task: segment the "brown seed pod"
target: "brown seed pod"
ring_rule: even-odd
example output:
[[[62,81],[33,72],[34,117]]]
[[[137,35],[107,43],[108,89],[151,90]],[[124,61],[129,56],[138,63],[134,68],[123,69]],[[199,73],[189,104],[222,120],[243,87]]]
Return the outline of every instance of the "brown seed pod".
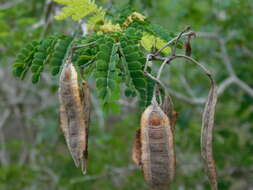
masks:
[[[205,163],[205,167],[210,181],[211,187],[212,190],[217,190],[218,188],[217,177],[217,173],[215,163],[213,156],[212,142],[213,140],[213,129],[215,110],[215,105],[216,107],[218,93],[217,92],[217,87],[214,82],[212,80],[212,84],[206,103],[202,118],[201,142],[201,154],[203,159]]]
[[[88,130],[87,122],[84,116],[85,115],[83,106],[84,104],[81,98],[80,93],[77,76],[77,72],[71,62],[68,61],[65,65],[61,73],[60,80],[59,89],[60,111],[60,120],[61,128],[65,136],[68,147],[76,166],[78,167],[81,165],[83,173],[87,172],[86,171],[87,146],[87,128]]]
[[[139,163],[142,168],[145,179],[150,186],[155,189],[162,189],[166,188],[173,179],[175,174],[175,161],[174,142],[173,135],[170,123],[168,118],[158,105],[151,105],[143,112],[141,120],[141,124],[140,135],[136,135],[135,145],[133,149],[133,160],[136,160],[135,163]],[[140,149],[142,151],[137,151]]]
[[[192,52],[191,43],[190,42],[190,38],[188,38],[185,42],[184,44],[185,48],[185,55],[190,56],[191,56]]]

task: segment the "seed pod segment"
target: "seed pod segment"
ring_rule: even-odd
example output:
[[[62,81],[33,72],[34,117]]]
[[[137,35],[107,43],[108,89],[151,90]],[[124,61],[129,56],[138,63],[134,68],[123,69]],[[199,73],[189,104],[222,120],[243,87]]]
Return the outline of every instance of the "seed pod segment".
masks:
[[[61,108],[61,124],[64,123],[61,127],[63,130],[69,149],[76,166],[82,165],[82,170],[85,174],[85,167],[84,169],[85,159],[85,154],[87,145],[86,129],[86,125],[85,121],[83,117],[84,113],[83,108],[81,101],[77,77],[77,73],[72,63],[68,60],[65,64],[61,73],[60,79],[59,90],[59,96]],[[66,126],[66,122],[68,123],[67,128]]]
[[[175,160],[174,143],[174,139],[170,123],[168,118],[166,115],[157,104],[153,104],[146,108],[146,109],[142,115],[141,122],[141,157],[142,169],[144,174],[144,178],[151,187],[157,189],[162,189],[166,188],[173,179],[175,174]]]

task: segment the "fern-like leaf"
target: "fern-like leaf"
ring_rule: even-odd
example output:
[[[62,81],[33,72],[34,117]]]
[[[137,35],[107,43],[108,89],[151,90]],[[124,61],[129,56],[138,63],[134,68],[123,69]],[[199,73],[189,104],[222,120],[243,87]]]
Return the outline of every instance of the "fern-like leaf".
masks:
[[[61,65],[62,65],[65,59],[66,55],[68,52],[69,47],[74,37],[68,36],[62,39],[58,40],[56,44],[52,55],[50,60],[50,64],[52,67],[52,75],[57,75],[59,73]]]
[[[15,63],[14,65],[13,63],[13,72],[14,76],[19,77],[22,79],[24,78],[27,72],[30,68],[31,67],[34,56],[35,53],[37,52],[40,41],[35,40],[29,43],[21,49],[17,56]]]
[[[106,37],[108,38],[103,38],[99,40],[99,51],[97,55],[96,68],[95,76],[96,80],[96,87],[98,91],[98,97],[102,100],[104,108],[106,109],[108,108],[110,104],[114,104],[115,100],[119,99],[120,93],[119,82],[120,84],[119,70],[117,66],[119,62],[119,57],[117,53],[119,48],[117,43],[114,43],[113,39]]]
[[[141,50],[139,45],[138,45],[141,38],[141,33],[135,29],[133,28],[128,28],[125,33],[125,36],[121,37],[120,41],[122,50],[122,62],[126,69],[126,74],[127,78],[126,82],[128,87],[128,91],[134,88],[138,93],[140,97],[140,106],[144,108],[147,104],[148,99],[147,88],[148,84],[147,83],[147,78],[143,72],[143,68],[145,63],[145,57]]]

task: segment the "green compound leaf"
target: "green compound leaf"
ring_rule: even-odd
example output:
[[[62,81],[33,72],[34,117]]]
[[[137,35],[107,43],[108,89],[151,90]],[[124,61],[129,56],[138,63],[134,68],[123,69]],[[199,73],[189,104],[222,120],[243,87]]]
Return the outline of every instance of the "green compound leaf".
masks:
[[[58,74],[63,61],[65,57],[70,44],[73,38],[68,36],[52,36],[40,41],[33,41],[29,43],[23,48],[22,48],[18,54],[15,62],[13,65],[13,75],[23,79],[30,68],[33,74],[32,77],[32,82],[35,83],[39,82],[41,72],[43,71],[45,66],[49,63],[52,67],[52,74],[54,75]]]
[[[119,97],[120,95],[120,86],[119,88],[120,78],[119,73],[120,73],[119,69],[117,67],[119,62],[119,58],[118,54],[119,44],[116,43],[112,44],[113,40],[110,38],[105,38],[100,40],[99,51],[97,55],[96,68],[95,75],[94,75],[96,79],[96,87],[98,91],[98,97],[102,100],[104,108],[106,109],[107,108],[114,107],[116,106],[112,106]],[[114,110],[118,110],[118,107],[117,109]]]
[[[22,48],[18,54],[16,58],[16,60],[12,67],[13,71],[13,75],[22,79],[24,79],[25,76],[30,67],[31,67],[33,59],[35,54],[38,50],[38,46],[40,42],[36,40],[29,43]]]
[[[141,38],[141,35],[139,35],[139,31],[135,29],[130,27],[125,34],[125,36],[120,37],[121,51],[121,55],[122,53],[121,60],[125,74],[124,76],[124,80],[128,89],[124,92],[126,96],[133,96],[137,93],[139,95],[140,101],[140,105],[142,108],[147,106],[150,102],[150,98],[148,88],[150,88],[148,79],[144,73],[143,70],[145,62],[145,57],[142,52],[139,45],[139,42]],[[138,41],[135,40],[138,39]]]
[[[51,73],[53,76],[58,74],[60,70],[60,68],[64,61],[70,45],[73,39],[73,37],[71,36],[67,36],[69,37],[66,37],[57,41],[53,50],[53,53],[51,55],[49,64],[52,66],[52,70]]]

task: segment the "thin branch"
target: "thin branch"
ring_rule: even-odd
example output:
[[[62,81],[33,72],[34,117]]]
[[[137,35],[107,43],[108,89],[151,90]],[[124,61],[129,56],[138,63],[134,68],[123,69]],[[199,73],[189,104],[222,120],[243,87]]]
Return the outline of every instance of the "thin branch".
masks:
[[[205,32],[196,32],[196,37],[199,38],[203,38],[208,39],[206,38],[213,39],[218,39],[219,38],[217,33]]]
[[[244,90],[251,96],[253,96],[253,91],[251,87],[250,87],[245,83],[239,79],[235,77],[228,77],[228,78],[221,82],[218,86],[218,95],[221,95],[230,85],[234,84],[238,85],[238,87],[243,89]],[[205,102],[205,98],[199,97],[200,98],[192,97],[188,97],[185,95],[179,92],[173,90],[169,88],[166,88],[167,91],[173,96],[188,103],[193,104],[202,104]]]
[[[172,59],[170,58],[166,58],[163,62],[158,71],[156,79],[159,80],[160,80],[160,77],[165,65]]]
[[[252,88],[247,84],[243,81],[236,77],[234,83],[235,81],[235,84],[246,92],[252,97],[253,97],[253,88]]]
[[[161,82],[160,80],[153,76],[147,71],[148,63],[150,59],[151,54],[148,54],[146,60],[146,62],[144,68],[144,74],[145,74],[150,78],[160,85],[164,90],[165,88],[165,87]],[[169,58],[165,58],[164,61],[166,63],[168,59]]]
[[[180,79],[184,87],[187,92],[191,97],[195,97],[194,93],[186,79],[184,75],[180,75]]]
[[[170,45],[177,40],[178,40],[179,35],[180,37],[180,38],[190,36],[194,36],[195,34],[195,32],[191,31],[186,33],[181,34],[181,33],[177,36],[176,37],[172,39],[168,42],[160,49],[154,54],[153,55],[153,56],[157,56],[158,55],[166,48]]]
[[[90,64],[94,63],[95,60],[93,59],[89,61],[85,64],[80,66],[81,69],[83,69],[90,65]]]
[[[225,41],[223,39],[219,38],[219,42],[221,50],[221,52],[223,60],[224,65],[225,65],[228,72],[231,76],[235,76],[235,73],[231,63],[231,61],[228,55],[227,48],[226,50]]]
[[[78,49],[90,46],[95,44],[97,42],[95,41],[91,42],[89,42],[89,43],[76,46],[72,46],[70,50],[70,56],[73,57],[74,51]]]
[[[202,65],[194,59],[188,56],[181,54],[177,54],[173,57],[176,58],[183,58],[195,64],[201,68],[205,74],[209,77],[212,82],[214,80],[212,79],[210,71],[207,69]]]
[[[222,94],[229,86],[235,82],[235,77],[229,77],[223,81],[218,87],[218,94]]]
[[[221,52],[221,56],[223,59],[223,63],[225,66],[231,78],[228,84],[230,85],[230,84],[234,83],[240,88],[250,95],[252,98],[253,96],[253,87],[251,87],[243,81],[237,77],[232,65],[231,61],[228,54],[226,46],[226,40],[222,39],[224,38],[219,37],[219,35],[215,33],[206,33],[200,32],[202,33],[197,33],[197,37],[201,37],[205,38],[216,39],[218,42],[220,46]]]
[[[168,94],[170,94],[178,99],[182,100],[190,104],[204,104],[206,99],[204,98],[195,98],[187,97],[187,96],[182,94],[182,93],[175,91],[170,88],[166,88],[166,91],[170,93]]]
[[[192,28],[189,26],[187,27],[180,33],[176,39],[174,47],[171,54],[174,55],[175,55],[177,47],[178,42],[184,33],[190,30]]]
[[[73,51],[78,49],[90,46],[95,44],[97,42],[95,41],[85,44],[77,46],[73,46],[72,49]]]

